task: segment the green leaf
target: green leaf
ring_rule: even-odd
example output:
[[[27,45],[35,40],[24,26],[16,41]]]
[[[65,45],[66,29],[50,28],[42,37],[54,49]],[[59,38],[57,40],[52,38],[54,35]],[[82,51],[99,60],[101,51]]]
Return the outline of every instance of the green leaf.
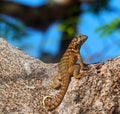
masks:
[[[117,19],[114,19],[111,23],[103,25],[99,27],[94,31],[99,32],[100,32],[100,36],[102,37],[112,34],[114,32],[120,32],[120,19],[119,18],[115,18]]]

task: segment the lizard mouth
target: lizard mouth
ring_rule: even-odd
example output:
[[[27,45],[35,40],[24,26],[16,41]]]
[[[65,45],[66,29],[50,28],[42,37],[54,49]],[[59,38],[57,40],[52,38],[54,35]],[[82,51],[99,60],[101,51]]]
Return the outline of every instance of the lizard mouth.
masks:
[[[83,41],[87,40],[88,38],[88,36],[84,35],[83,36]]]

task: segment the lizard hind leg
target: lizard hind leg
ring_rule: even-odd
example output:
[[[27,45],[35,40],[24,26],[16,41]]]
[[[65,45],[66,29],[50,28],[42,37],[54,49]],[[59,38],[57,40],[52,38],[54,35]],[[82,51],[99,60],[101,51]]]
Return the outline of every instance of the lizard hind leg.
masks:
[[[81,69],[80,65],[77,64],[73,66],[69,69],[69,72],[73,74],[73,75],[76,79],[80,79],[82,75],[80,72],[80,67]]]
[[[85,73],[87,69],[88,70],[87,66],[86,68],[85,66],[84,69],[81,69],[80,65],[74,65],[73,68],[73,75],[76,79],[80,79]]]
[[[59,89],[61,87],[61,83],[60,82],[62,79],[60,75],[58,75],[54,78],[53,82],[54,80],[54,84],[52,85],[50,86],[55,89]]]
[[[74,65],[73,68],[73,75],[76,79],[80,79],[82,75],[80,72],[80,67],[81,69],[80,65]]]

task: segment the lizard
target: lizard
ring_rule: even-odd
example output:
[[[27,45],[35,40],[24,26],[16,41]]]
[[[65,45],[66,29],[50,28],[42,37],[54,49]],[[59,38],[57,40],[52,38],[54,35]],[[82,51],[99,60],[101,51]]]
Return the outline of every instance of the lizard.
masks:
[[[71,42],[68,46],[68,47],[62,57],[59,63],[58,64],[58,75],[54,78],[53,82],[55,83],[52,86],[52,88],[56,89],[60,89],[57,95],[53,96],[55,97],[49,95],[44,97],[42,102],[44,107],[49,111],[51,111],[55,109],[55,108],[59,106],[59,105],[62,101],[69,85],[71,78],[72,75],[77,79],[81,78],[82,74],[81,76],[79,72],[81,68],[82,69],[86,69],[84,64],[83,63],[82,58],[80,54],[80,50],[79,50],[80,48],[87,39],[88,37],[86,35],[78,34],[77,36],[73,38]],[[80,64],[77,64],[77,60],[78,62]]]

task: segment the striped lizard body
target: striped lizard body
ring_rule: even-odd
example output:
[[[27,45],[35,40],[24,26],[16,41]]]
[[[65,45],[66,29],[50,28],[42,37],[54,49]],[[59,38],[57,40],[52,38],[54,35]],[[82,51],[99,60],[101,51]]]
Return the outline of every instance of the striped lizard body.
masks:
[[[84,69],[84,65],[82,61],[82,59],[79,53],[80,53],[79,49],[82,45],[87,39],[87,36],[80,34],[78,35],[74,38],[73,39],[69,45],[66,51],[58,64],[58,74],[54,79],[54,84],[51,86],[55,89],[60,89],[57,95],[53,96],[49,96],[49,95],[44,97],[43,100],[43,104],[47,110],[51,111],[52,110],[56,108],[62,101],[69,85],[72,74],[76,79],[81,78],[81,75],[79,73],[80,68],[83,69]],[[76,64],[77,60],[79,63],[79,65]]]

